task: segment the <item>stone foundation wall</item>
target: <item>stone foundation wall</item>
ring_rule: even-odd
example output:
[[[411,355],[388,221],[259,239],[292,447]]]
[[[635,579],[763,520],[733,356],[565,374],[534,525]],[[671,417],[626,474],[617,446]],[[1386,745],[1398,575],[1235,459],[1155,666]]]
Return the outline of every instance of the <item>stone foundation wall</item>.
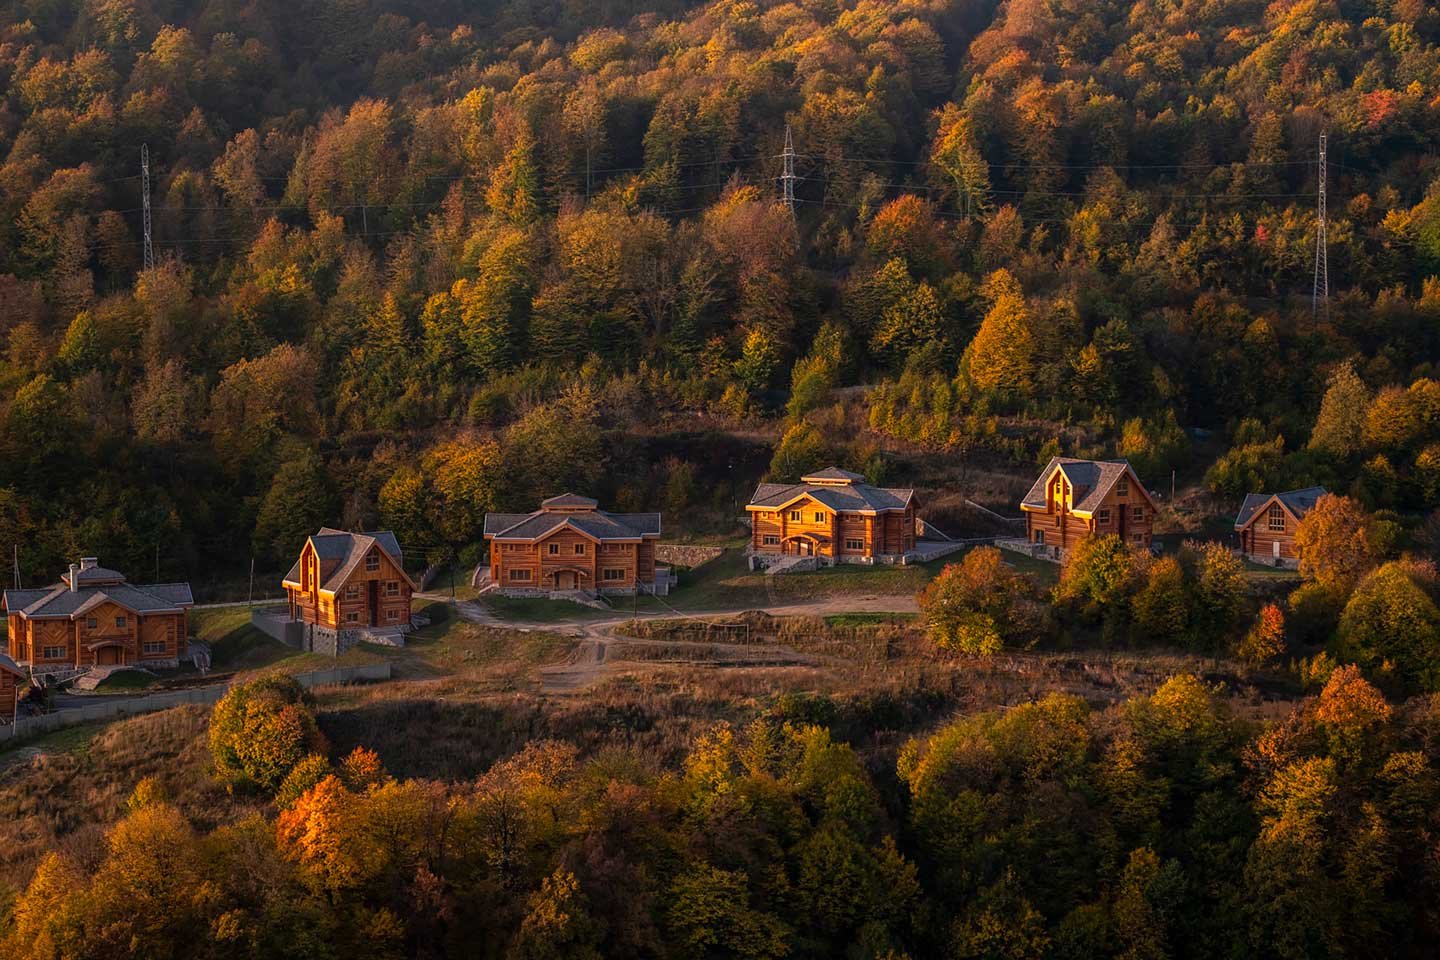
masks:
[[[657,544],[655,548],[655,562],[691,568],[695,568],[719,557],[724,551],[724,547],[714,546],[679,544]]]

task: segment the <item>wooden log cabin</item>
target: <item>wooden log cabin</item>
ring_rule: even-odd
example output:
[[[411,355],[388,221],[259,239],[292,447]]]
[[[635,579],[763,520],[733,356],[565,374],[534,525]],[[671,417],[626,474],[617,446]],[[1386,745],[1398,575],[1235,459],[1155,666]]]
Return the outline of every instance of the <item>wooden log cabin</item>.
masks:
[[[655,563],[655,546],[661,534],[660,513],[612,513],[599,509],[597,500],[569,493],[543,500],[538,510],[528,514],[486,514],[483,537],[490,542],[490,580],[507,596],[535,596],[578,594],[587,596],[668,593],[670,572]]]
[[[915,548],[918,501],[912,488],[878,488],[866,483],[861,475],[832,466],[803,477],[798,484],[759,483],[746,509],[751,519],[751,567],[764,566],[783,556],[817,557],[822,563],[851,562],[856,563],[899,562]]]
[[[1254,493],[1246,495],[1234,524],[1241,553],[1253,562],[1283,567],[1298,567],[1299,553],[1296,547],[1296,534],[1301,521],[1327,492],[1324,487],[1315,486],[1276,494]]]
[[[4,599],[9,632],[8,651],[11,658],[34,674],[65,672],[99,666],[137,665],[161,668],[177,666],[185,653],[188,631],[187,611],[194,603],[189,583],[131,585],[120,572],[99,566],[96,558],[87,557],[72,565],[59,584],[43,589],[5,590]]]
[[[1032,546],[1057,559],[1087,537],[1114,534],[1133,549],[1150,549],[1156,505],[1154,500],[1126,460],[1102,461],[1065,458],[1053,458],[1020,503],[1026,521],[1027,539]]]
[[[20,687],[26,680],[26,675],[20,666],[9,656],[0,653],[0,723],[10,724],[14,723],[18,709]]]
[[[368,627],[405,631],[411,627],[411,602],[418,587],[404,570],[402,549],[391,531],[356,533],[324,527],[308,538],[299,556],[282,583],[288,597],[290,619],[331,631],[357,631]]]

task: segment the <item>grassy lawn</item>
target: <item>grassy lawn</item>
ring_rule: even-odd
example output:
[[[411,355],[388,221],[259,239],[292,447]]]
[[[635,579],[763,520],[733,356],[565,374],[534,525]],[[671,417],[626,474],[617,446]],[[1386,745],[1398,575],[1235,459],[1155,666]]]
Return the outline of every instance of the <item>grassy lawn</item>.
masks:
[[[512,598],[489,593],[479,601],[497,618],[518,622],[549,623],[579,619],[613,619],[616,612],[593,608],[566,600],[552,600],[545,598]],[[616,610],[630,610],[630,598],[614,598],[612,604]],[[642,604],[650,598],[643,598]]]
[[[841,564],[816,571],[769,576],[749,570],[742,550],[729,548],[721,557],[692,570],[680,570],[678,586],[666,597],[612,598],[609,612],[566,601],[540,598],[507,598],[490,593],[479,600],[497,618],[517,622],[540,623],[609,618],[631,612],[652,613],[753,609],[852,596],[911,596],[925,586],[947,564],[960,561],[963,551],[928,563],[905,566]],[[1047,588],[1058,580],[1059,565],[1008,552],[1003,557],[1013,567],[1036,581],[1038,587]]]
[[[157,683],[160,678],[148,672],[137,670],[125,670],[114,673],[107,677],[96,688],[97,692],[108,693],[131,693],[143,690]]]
[[[337,658],[300,651],[282,644],[250,624],[250,608],[241,606],[192,610],[189,617],[191,631],[196,638],[210,645],[212,657],[212,672],[238,672],[277,668],[291,674],[378,661],[384,657],[372,652],[377,649],[363,644]]]

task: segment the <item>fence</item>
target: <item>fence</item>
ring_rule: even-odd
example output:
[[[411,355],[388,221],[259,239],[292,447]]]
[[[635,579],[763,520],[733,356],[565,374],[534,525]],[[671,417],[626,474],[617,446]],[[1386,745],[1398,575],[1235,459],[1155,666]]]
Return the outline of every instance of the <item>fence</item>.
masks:
[[[191,703],[211,705],[218,701],[229,688],[229,684],[215,684],[210,686],[110,700],[99,696],[96,703],[32,717],[17,717],[13,724],[0,725],[0,744],[27,738],[71,726],[92,722],[110,720],[164,710]],[[387,662],[337,668],[294,675],[295,679],[305,688],[364,681],[374,682],[391,679],[391,664]]]

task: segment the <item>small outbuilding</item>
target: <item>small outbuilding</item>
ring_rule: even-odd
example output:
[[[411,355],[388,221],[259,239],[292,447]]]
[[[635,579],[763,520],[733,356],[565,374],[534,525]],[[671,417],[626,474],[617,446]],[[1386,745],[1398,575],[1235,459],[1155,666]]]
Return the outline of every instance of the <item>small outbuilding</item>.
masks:
[[[1246,495],[1234,524],[1242,555],[1253,562],[1291,568],[1298,566],[1299,554],[1296,545],[1296,534],[1301,521],[1327,492],[1323,486],[1314,486],[1280,493],[1254,493]]]

